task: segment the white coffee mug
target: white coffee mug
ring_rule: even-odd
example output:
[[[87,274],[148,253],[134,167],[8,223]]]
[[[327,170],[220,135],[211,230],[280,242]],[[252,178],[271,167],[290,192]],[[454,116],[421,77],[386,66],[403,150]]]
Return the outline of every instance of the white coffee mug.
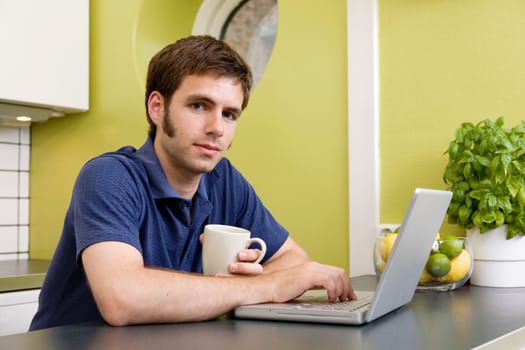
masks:
[[[211,224],[205,226],[204,230],[202,255],[203,273],[206,275],[229,274],[228,268],[231,263],[238,262],[237,256],[240,250],[249,248],[251,244],[255,243],[259,244],[261,248],[259,256],[255,262],[258,263],[262,260],[266,252],[266,244],[261,238],[250,238],[250,231],[239,227],[224,225]]]

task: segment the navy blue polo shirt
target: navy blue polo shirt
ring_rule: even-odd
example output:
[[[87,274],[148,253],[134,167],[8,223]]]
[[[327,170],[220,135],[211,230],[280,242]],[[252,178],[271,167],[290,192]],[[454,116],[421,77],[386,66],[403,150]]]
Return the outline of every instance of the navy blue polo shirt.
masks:
[[[170,187],[153,148],[153,141],[149,138],[139,150],[127,146],[115,152],[104,154],[87,162],[80,172],[74,187],[71,202],[66,215],[62,234],[41,291],[38,310],[31,325],[31,330],[73,323],[102,320],[88,285],[81,263],[81,253],[87,247],[95,243],[106,241],[119,241],[132,245],[142,254],[145,266],[166,268],[186,272],[202,272],[200,235],[207,223],[235,225],[250,230],[253,236],[262,238],[267,243],[267,252],[263,263],[279,249],[288,237],[288,233],[273,217],[260,200],[252,187],[227,159],[223,158],[212,171],[203,175],[197,191],[192,200],[183,199]]]

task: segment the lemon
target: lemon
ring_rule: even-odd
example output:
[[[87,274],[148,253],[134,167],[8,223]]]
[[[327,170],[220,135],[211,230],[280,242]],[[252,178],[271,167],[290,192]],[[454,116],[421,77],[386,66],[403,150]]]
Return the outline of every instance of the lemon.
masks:
[[[396,238],[397,238],[397,234],[395,233],[389,233],[384,236],[380,242],[379,250],[381,258],[386,262],[390,254]]]
[[[467,275],[470,270],[471,260],[470,254],[466,250],[462,250],[460,254],[455,258],[450,261],[451,268],[449,272],[445,275],[437,279],[439,282],[450,283],[457,282],[461,280]]]
[[[450,240],[441,240],[439,246],[439,252],[445,254],[449,259],[453,259],[460,255],[463,250],[463,241],[459,239],[452,239]]]
[[[424,268],[419,280],[418,284],[425,284],[433,281],[433,276],[428,272],[426,268]]]
[[[384,261],[381,261],[379,265],[379,269],[381,273],[384,272],[384,271],[386,264]]]
[[[449,273],[451,267],[451,263],[449,259],[445,254],[441,253],[435,253],[430,256],[426,264],[426,269],[430,275],[437,278],[444,276]]]

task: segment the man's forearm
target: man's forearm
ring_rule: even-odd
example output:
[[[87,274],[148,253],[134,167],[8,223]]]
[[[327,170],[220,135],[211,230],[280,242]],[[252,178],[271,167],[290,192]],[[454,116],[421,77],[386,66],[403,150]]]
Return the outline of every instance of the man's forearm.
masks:
[[[272,299],[268,289],[269,285],[263,286],[255,277],[211,277],[193,274],[151,269],[145,268],[142,272],[135,274],[133,280],[119,284],[128,288],[127,294],[123,289],[119,295],[114,295],[99,304],[99,308],[107,322],[113,325],[200,321],[217,317],[229,311],[238,305],[255,303]]]
[[[104,242],[88,247],[83,253],[83,262],[89,284],[102,317],[111,325],[126,325],[131,324],[194,321],[208,319],[221,315],[238,305],[266,301],[272,298],[272,281],[253,280],[248,277],[211,277],[162,269],[144,267],[140,253],[134,248],[126,244],[117,242]]]

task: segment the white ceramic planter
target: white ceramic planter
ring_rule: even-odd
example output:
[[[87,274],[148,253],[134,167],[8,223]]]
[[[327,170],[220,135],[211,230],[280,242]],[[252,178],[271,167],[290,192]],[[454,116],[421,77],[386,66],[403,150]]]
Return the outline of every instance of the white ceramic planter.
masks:
[[[472,247],[474,256],[474,266],[470,281],[472,285],[488,287],[525,287],[525,237],[521,236],[517,236],[509,240],[506,239],[507,227],[504,225],[480,235],[478,228],[467,230],[467,234],[468,240]]]

